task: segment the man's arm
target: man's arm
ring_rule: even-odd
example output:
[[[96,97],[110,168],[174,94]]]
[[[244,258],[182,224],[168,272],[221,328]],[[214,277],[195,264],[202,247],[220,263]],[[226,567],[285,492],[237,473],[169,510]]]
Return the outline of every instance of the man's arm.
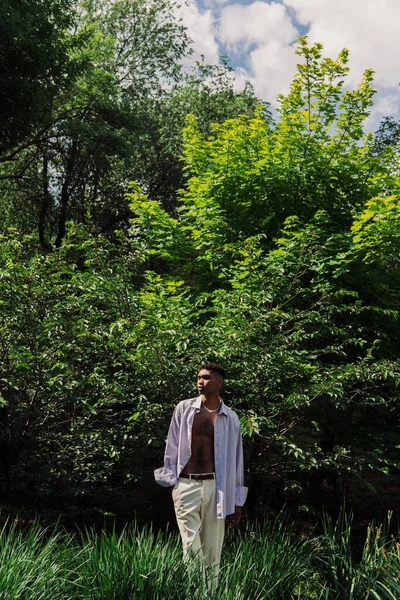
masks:
[[[243,449],[241,429],[239,423],[236,444],[236,471],[235,494],[235,510],[234,514],[230,516],[228,524],[230,528],[234,527],[239,524],[242,517],[242,507],[246,500],[248,488],[244,486],[244,472]]]
[[[169,428],[164,457],[164,466],[154,471],[155,480],[160,485],[164,487],[173,487],[177,481],[177,465],[179,441],[179,433],[181,416],[178,406],[177,406],[174,411]]]

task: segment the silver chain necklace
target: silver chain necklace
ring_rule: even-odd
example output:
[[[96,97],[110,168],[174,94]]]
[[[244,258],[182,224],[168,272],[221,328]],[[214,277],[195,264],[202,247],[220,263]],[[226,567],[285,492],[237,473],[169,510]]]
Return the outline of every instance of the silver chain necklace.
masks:
[[[214,413],[218,411],[220,409],[221,403],[221,401],[216,409],[209,409],[204,405],[206,404],[202,403],[203,408],[210,413]]]

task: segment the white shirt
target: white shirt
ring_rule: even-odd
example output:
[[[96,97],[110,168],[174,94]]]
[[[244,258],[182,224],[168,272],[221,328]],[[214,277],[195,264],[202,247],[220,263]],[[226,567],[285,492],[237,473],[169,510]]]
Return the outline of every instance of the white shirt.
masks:
[[[240,423],[236,413],[229,408],[221,400],[221,405],[216,417],[214,425],[214,441],[215,473],[217,493],[217,518],[223,518],[234,513],[235,506],[243,506],[247,496],[247,487],[243,486],[244,480],[243,453]],[[169,429],[164,458],[164,466],[154,471],[156,482],[165,487],[170,487],[175,485],[180,474],[191,457],[191,440],[194,415],[200,411],[202,402],[202,396],[181,401],[175,408]]]

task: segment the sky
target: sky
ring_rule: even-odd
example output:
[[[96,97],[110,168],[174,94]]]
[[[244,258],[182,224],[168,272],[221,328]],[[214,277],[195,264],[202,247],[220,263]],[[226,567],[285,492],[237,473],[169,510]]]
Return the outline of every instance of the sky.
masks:
[[[235,72],[235,87],[241,90],[246,80],[251,82],[258,96],[276,106],[276,98],[279,93],[287,93],[299,60],[295,53],[296,43],[300,36],[307,35],[309,43],[320,42],[324,45],[323,55],[335,58],[345,46],[350,52],[349,71],[346,86],[350,88],[356,87],[361,80],[364,70],[371,69],[375,70],[374,86],[377,90],[371,114],[366,123],[366,129],[374,131],[386,114],[400,120],[400,44],[398,39],[400,22],[400,0],[193,0],[188,0],[180,9],[182,19],[194,44],[196,56],[203,54],[209,63],[218,63],[221,54],[226,54]]]

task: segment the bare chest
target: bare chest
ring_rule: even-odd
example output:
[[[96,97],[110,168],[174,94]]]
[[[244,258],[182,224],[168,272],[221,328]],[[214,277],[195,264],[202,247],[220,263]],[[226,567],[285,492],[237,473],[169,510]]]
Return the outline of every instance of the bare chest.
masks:
[[[214,425],[217,414],[211,414],[204,410],[200,410],[200,412],[194,415],[192,427],[191,448],[191,457],[182,471],[182,474],[197,473],[210,473],[215,471],[214,458]]]
[[[214,425],[216,417],[216,414],[211,414],[204,410],[199,411],[201,412],[195,414],[193,422],[192,431],[192,439],[199,438],[207,439],[212,441],[214,437]]]

